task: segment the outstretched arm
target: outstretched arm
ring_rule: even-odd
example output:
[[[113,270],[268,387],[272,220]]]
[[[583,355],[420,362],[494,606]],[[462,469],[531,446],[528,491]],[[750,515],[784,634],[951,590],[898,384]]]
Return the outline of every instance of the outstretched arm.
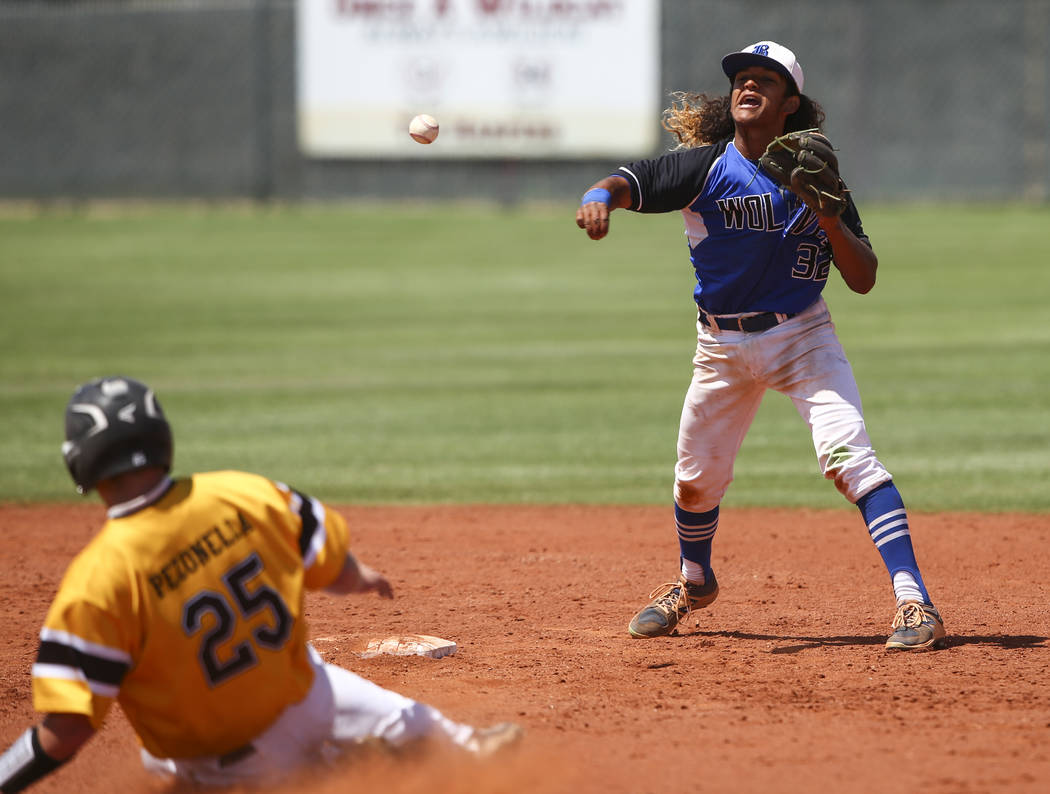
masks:
[[[80,714],[48,713],[39,726],[28,729],[0,758],[0,793],[11,794],[21,791],[53,771],[73,756],[78,749],[94,734],[95,730],[87,716]]]
[[[872,249],[861,240],[844,224],[839,216],[830,217],[818,216],[820,224],[827,236],[832,248],[834,262],[848,287],[853,291],[862,294],[869,292],[875,284],[878,260]]]
[[[576,214],[576,221],[579,228],[586,230],[591,239],[597,240],[606,236],[609,230],[609,215],[611,210],[630,206],[631,199],[629,182],[623,177],[612,175],[594,184],[584,195],[583,200]]]

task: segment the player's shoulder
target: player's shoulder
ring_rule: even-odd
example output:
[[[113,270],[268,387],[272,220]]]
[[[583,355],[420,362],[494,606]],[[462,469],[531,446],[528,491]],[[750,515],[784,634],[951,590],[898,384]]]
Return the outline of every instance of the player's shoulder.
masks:
[[[193,474],[188,497],[198,504],[204,503],[233,505],[240,509],[254,512],[263,511],[271,517],[284,513],[297,513],[308,496],[280,480],[260,474],[236,470],[224,470]]]
[[[727,138],[715,142],[687,147],[671,149],[656,159],[677,163],[679,167],[708,167],[725,154],[731,139]]]
[[[219,470],[195,473],[177,482],[167,496],[154,506],[160,510],[149,511],[142,517],[142,521],[163,523],[171,528],[172,520],[164,516],[165,512],[174,515],[181,510],[187,515],[200,515],[215,512],[221,514],[230,509],[245,513],[270,514],[287,510],[291,497],[289,488],[281,483],[264,475],[238,470]]]
[[[668,174],[673,174],[676,180],[694,183],[701,185],[705,183],[714,166],[722,159],[731,140],[725,139],[714,143],[673,150],[664,155],[663,162],[658,165],[658,169]]]
[[[282,488],[280,483],[270,478],[260,474],[237,470],[218,470],[193,474],[189,478],[191,492],[206,493],[244,493],[271,496],[279,492]]]
[[[134,544],[127,542],[128,536],[111,521],[107,521],[98,532],[71,560],[64,573],[55,600],[89,598],[92,602],[109,603],[121,592],[127,592],[132,586],[137,551]]]
[[[699,157],[714,156],[719,156],[724,153],[732,142],[733,137],[725,137],[716,141],[680,149],[672,150]]]
[[[730,139],[726,139],[710,144],[671,150],[653,158],[632,163],[621,167],[621,172],[631,185],[632,195],[631,209],[643,212],[662,212],[681,209],[693,201],[706,183],[713,166],[725,152]]]

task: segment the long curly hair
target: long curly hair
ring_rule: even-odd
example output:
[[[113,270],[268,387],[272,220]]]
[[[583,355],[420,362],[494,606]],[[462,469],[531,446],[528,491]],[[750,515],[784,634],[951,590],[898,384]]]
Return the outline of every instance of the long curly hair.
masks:
[[[661,122],[663,128],[675,136],[678,142],[676,148],[681,149],[711,144],[723,139],[733,137],[735,128],[730,112],[730,95],[713,97],[689,92],[673,92],[671,106],[663,111]],[[784,132],[822,128],[825,118],[824,110],[816,101],[801,93],[799,110],[786,118]]]

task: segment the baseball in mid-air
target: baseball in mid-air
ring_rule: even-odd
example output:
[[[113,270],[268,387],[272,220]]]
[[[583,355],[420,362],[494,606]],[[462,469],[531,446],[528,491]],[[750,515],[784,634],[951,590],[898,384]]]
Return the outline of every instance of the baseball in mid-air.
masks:
[[[426,114],[421,114],[415,116],[411,121],[409,127],[409,132],[412,138],[417,142],[421,144],[430,144],[436,139],[439,133],[439,125],[435,118]]]

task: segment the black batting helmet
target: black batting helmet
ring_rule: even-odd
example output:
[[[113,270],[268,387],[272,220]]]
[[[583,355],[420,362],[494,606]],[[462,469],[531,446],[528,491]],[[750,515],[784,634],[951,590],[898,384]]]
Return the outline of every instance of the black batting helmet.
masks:
[[[80,493],[87,493],[101,480],[149,466],[159,466],[170,471],[173,452],[173,439],[170,427],[152,389],[137,380],[120,376],[111,376],[93,380],[80,386],[71,397],[65,412],[65,441],[62,446],[63,458]]]

